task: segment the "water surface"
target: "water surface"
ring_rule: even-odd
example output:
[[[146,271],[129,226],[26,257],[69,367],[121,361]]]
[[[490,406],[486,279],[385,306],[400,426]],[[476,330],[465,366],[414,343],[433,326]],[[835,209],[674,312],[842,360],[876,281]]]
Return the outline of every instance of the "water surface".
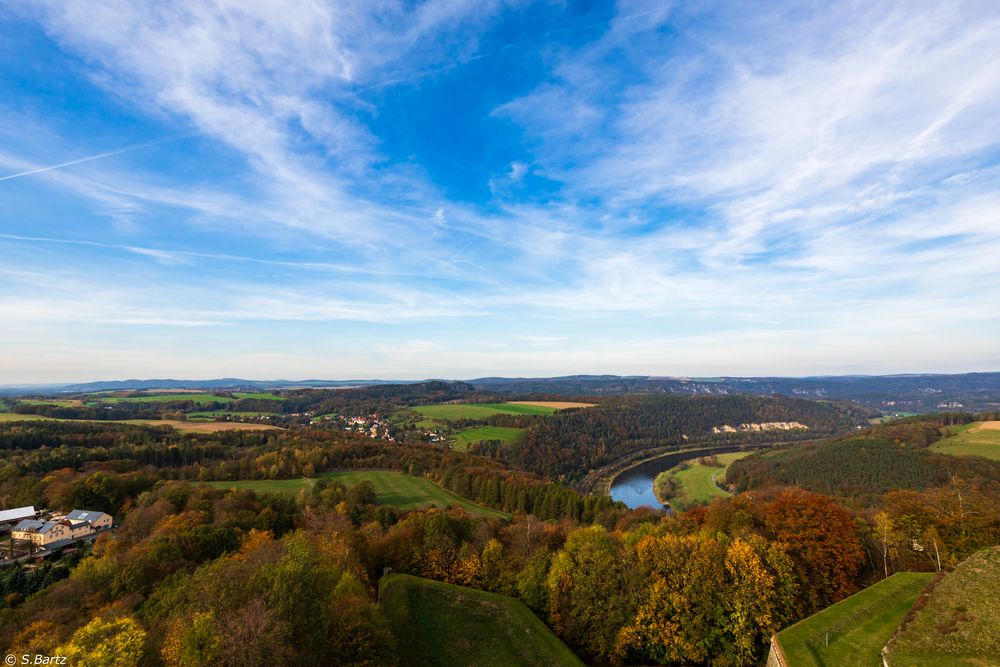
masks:
[[[740,451],[741,445],[717,447],[693,452],[670,453],[643,463],[619,474],[612,482],[609,493],[613,499],[624,502],[629,508],[648,507],[664,509],[664,505],[657,500],[653,491],[653,481],[658,474],[674,467],[683,461],[723,453]]]

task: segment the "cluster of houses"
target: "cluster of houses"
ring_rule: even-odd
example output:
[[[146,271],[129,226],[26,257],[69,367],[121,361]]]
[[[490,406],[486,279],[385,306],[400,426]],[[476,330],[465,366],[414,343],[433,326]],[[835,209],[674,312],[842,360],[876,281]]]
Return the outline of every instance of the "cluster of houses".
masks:
[[[112,527],[112,515],[97,511],[75,509],[66,514],[51,514],[40,517],[33,505],[9,510],[0,511],[0,533],[9,532],[11,539],[30,543],[39,548],[53,548],[70,544],[78,540],[88,538]]]
[[[396,441],[390,434],[388,422],[376,416],[358,416],[346,417],[338,415],[326,415],[318,420],[325,422],[335,422],[338,426],[344,430],[363,434],[373,439],[381,439],[389,441]]]

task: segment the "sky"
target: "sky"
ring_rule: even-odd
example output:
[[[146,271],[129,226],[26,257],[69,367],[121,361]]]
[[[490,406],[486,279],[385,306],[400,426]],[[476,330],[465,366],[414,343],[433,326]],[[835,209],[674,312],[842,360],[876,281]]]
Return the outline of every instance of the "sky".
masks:
[[[1000,368],[1000,8],[996,2],[643,2],[559,2],[338,0],[264,1],[0,0],[0,384],[139,378],[461,378],[602,373],[692,376],[994,371]]]

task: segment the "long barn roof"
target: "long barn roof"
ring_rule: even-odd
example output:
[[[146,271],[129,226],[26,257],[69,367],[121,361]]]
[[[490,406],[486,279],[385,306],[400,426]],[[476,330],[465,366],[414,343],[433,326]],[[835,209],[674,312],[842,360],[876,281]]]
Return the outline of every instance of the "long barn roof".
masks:
[[[34,518],[36,513],[34,506],[26,506],[23,507],[0,511],[0,523],[6,522],[17,521],[28,518]]]

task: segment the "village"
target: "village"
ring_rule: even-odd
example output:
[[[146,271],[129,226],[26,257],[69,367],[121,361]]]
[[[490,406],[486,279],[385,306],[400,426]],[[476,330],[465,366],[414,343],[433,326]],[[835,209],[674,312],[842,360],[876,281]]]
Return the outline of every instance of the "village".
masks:
[[[313,421],[332,422],[343,430],[362,434],[373,439],[380,439],[395,443],[394,437],[390,434],[388,422],[377,416],[353,416],[349,417],[331,414],[317,418]]]

